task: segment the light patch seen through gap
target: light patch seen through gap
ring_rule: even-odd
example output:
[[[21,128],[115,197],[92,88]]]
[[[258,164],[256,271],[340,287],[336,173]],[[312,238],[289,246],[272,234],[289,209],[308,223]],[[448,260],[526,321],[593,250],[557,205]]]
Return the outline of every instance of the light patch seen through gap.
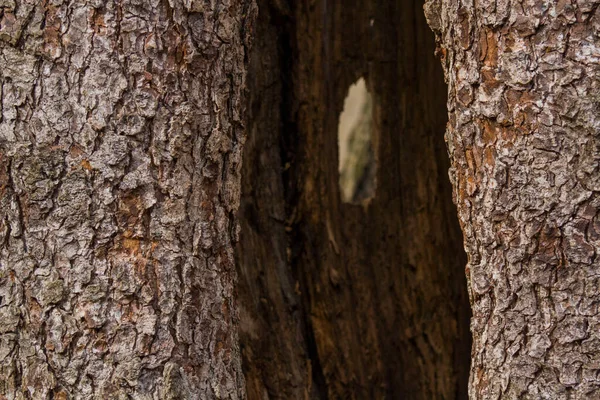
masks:
[[[349,87],[344,103],[344,108],[339,118],[338,133],[339,159],[339,182],[342,201],[349,203],[361,203],[374,197],[376,186],[376,162],[373,149],[373,104],[372,97],[367,88],[366,81],[362,77]]]

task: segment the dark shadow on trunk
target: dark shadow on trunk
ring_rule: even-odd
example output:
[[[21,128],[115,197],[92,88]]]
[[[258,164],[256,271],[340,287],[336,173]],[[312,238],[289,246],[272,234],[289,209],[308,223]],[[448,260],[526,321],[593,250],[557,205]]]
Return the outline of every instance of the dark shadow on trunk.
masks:
[[[347,398],[466,399],[470,354],[469,309],[464,272],[466,260],[447,173],[449,164],[443,137],[446,120],[446,88],[438,61],[434,57],[435,46],[419,2],[314,1],[310,6],[303,1],[288,9],[282,1],[261,0],[248,80],[250,112],[244,162],[242,205],[240,209],[241,234],[237,254],[241,327],[240,335],[249,399],[278,398]],[[337,128],[348,86],[364,75],[373,98],[374,149],[378,160],[376,194],[366,205],[342,203],[339,187]]]

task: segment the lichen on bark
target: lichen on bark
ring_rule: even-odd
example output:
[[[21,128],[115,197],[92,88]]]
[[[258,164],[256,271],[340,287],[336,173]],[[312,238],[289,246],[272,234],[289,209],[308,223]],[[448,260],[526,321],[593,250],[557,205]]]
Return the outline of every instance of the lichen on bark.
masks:
[[[241,151],[244,140],[243,117],[244,112],[245,58],[255,12],[254,1],[230,0],[207,2],[196,0],[109,1],[59,0],[40,2],[21,0],[0,2],[0,76],[1,80],[0,163],[0,399],[100,399],[113,398],[164,399],[244,398],[237,334],[238,311],[233,298],[235,274],[232,245],[238,235],[234,215],[239,203]]]

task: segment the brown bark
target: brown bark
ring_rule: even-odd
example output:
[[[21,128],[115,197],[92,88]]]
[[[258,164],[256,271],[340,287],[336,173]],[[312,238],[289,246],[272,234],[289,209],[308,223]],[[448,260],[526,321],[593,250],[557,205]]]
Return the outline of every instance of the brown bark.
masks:
[[[468,274],[473,312],[472,330],[474,343],[469,396],[474,399],[594,399],[600,397],[600,328],[598,283],[600,239],[599,161],[600,157],[598,91],[600,87],[600,41],[598,33],[600,14],[599,1],[526,1],[518,3],[505,0],[468,3],[451,0],[431,0],[425,6],[429,24],[437,34],[448,87],[449,122],[446,137],[451,157],[451,178],[468,255]]]
[[[29,1],[0,1],[0,74],[1,78],[0,167],[0,398],[7,399],[173,399],[244,398],[236,324],[238,315],[233,299],[235,273],[232,244],[237,233],[234,216],[239,200],[239,180],[243,127],[246,41],[254,13],[253,1]]]
[[[469,360],[468,305],[461,238],[447,176],[448,161],[443,138],[446,90],[442,73],[433,54],[435,45],[418,1],[377,2],[358,1],[260,2],[256,44],[251,58],[249,88],[252,97],[248,146],[245,150],[241,215],[242,235],[237,257],[240,272],[241,336],[249,398],[352,398],[465,399]],[[364,75],[374,99],[375,144],[378,161],[376,195],[367,206],[342,203],[338,183],[337,126],[348,86]]]

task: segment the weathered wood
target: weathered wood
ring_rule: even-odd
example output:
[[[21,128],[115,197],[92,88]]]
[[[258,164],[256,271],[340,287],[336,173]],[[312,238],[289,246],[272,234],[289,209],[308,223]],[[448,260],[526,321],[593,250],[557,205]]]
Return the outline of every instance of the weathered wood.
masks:
[[[290,92],[289,83],[289,63],[292,55],[285,48],[290,20],[276,8],[271,7],[268,0],[261,0],[249,64],[247,140],[245,144],[242,177],[242,199],[240,207],[240,241],[236,249],[236,257],[239,274],[240,338],[248,399],[320,399],[317,385],[313,384],[311,357],[316,361],[307,348],[309,339],[296,279],[289,262],[289,250],[292,239],[288,235],[289,225],[286,221],[288,214],[286,198],[287,191],[284,185],[286,167],[282,157],[283,135],[290,129],[285,123]]]
[[[389,2],[343,1],[277,2],[268,2],[269,18],[259,17],[259,24],[268,23],[263,34],[271,38],[253,47],[257,53],[249,72],[254,97],[244,169],[244,191],[241,218],[240,294],[244,308],[241,336],[250,398],[294,398],[367,399],[371,398],[466,399],[470,346],[468,328],[469,313],[464,268],[466,262],[447,175],[448,161],[443,136],[446,113],[443,74],[433,55],[435,44],[418,2],[401,0]],[[337,123],[349,85],[362,76],[366,78],[374,103],[375,146],[378,160],[376,194],[367,206],[342,203],[339,190]],[[277,56],[267,57],[276,48]]]

